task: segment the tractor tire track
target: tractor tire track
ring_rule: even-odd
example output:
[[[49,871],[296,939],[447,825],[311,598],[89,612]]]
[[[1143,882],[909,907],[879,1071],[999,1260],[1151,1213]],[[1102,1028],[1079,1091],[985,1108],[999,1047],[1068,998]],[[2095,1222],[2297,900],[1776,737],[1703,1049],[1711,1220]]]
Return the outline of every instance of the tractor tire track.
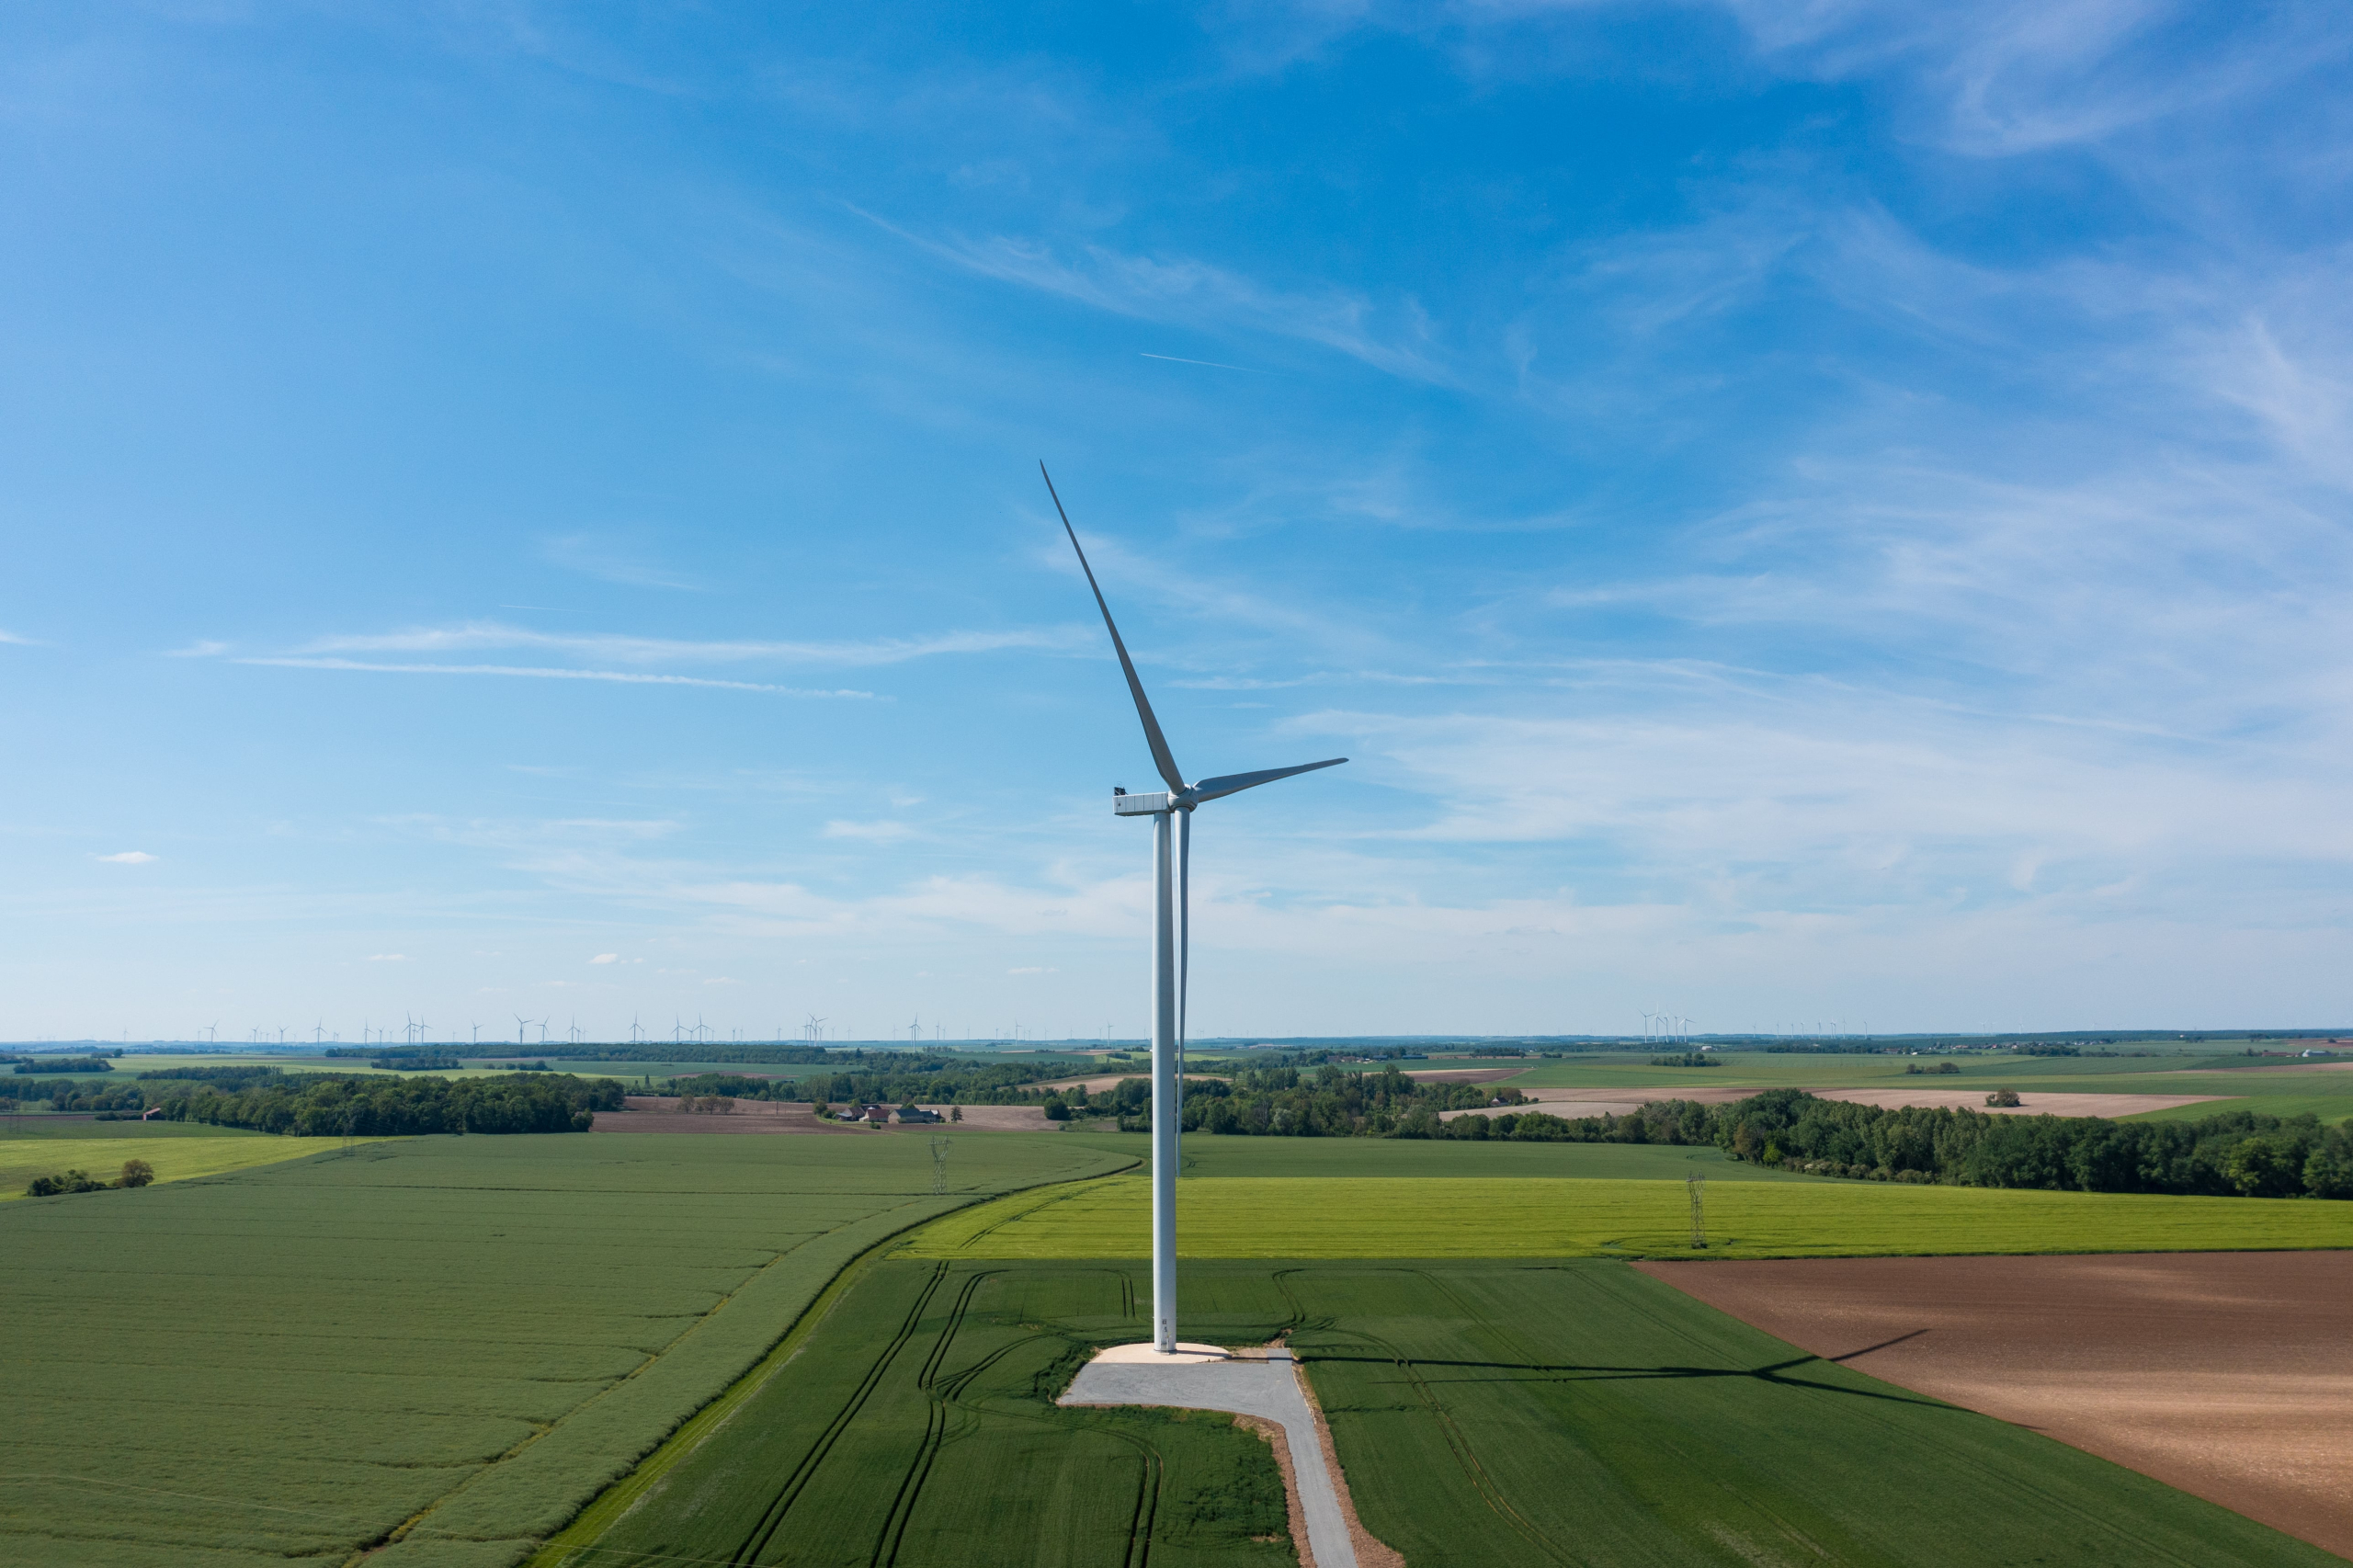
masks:
[[[760,1520],[729,1561],[737,1568],[749,1568],[766,1552],[789,1512],[834,1447],[883,1379],[898,1354],[914,1335],[925,1312],[945,1277],[948,1265],[939,1263],[911,1307],[896,1336],[870,1367],[860,1383],[786,1480]]]

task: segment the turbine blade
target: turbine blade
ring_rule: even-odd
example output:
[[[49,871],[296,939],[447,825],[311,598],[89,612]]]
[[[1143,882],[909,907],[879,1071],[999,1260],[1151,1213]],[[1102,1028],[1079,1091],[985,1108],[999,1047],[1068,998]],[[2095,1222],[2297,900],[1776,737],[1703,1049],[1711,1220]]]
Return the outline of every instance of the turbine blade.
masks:
[[[1343,757],[1302,765],[1221,777],[1203,780],[1193,789],[1192,797],[1196,802],[1203,802],[1282,778],[1343,764],[1350,759]]]
[[[1045,467],[1040,460],[1041,472],[1104,618],[1139,713],[1156,769],[1172,792],[1182,792],[1186,787],[1109,610]]]

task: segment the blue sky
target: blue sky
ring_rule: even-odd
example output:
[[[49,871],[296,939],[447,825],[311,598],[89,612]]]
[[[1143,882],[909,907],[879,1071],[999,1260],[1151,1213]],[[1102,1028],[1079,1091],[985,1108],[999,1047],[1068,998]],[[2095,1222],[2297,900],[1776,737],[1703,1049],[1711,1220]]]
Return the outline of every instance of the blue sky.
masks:
[[[1059,7],[74,3],[0,16],[0,635],[1,1036],[164,1036],[399,1025],[512,1036],[517,1012],[603,1035],[696,1018],[751,1039],[823,1014],[830,1030],[1094,1036],[1144,1028],[1145,833],[1105,798],[1151,769],[1034,465],[1050,461],[1190,774],[1349,755],[1350,766],[1211,807],[1196,841],[1197,1034],[1623,1031],[1665,1010],[1712,1029],[2312,1025],[2347,1019],[2353,442],[2353,36],[2335,9],[2053,0],[1946,11],[1878,3]]]

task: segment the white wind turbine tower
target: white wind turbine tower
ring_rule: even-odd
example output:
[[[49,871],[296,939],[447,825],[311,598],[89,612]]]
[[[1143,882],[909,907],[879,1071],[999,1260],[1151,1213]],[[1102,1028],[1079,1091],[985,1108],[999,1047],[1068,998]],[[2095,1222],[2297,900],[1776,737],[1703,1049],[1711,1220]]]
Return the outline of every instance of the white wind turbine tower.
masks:
[[[518,1031],[517,1040],[518,1049],[526,1045],[526,1033],[530,1022],[521,1015],[514,1015],[518,1025]]]
[[[1154,903],[1152,1078],[1154,1347],[1164,1355],[1176,1352],[1176,1233],[1174,1195],[1181,1108],[1181,1064],[1188,949],[1188,870],[1191,813],[1202,804],[1265,783],[1344,763],[1347,757],[1186,782],[1168,745],[1071,524],[1041,461],[1040,468],[1104,619],[1137,710],[1156,770],[1167,786],[1166,792],[1135,796],[1115,790],[1114,814],[1151,816],[1154,827]],[[1171,860],[1172,835],[1175,840],[1174,877]]]

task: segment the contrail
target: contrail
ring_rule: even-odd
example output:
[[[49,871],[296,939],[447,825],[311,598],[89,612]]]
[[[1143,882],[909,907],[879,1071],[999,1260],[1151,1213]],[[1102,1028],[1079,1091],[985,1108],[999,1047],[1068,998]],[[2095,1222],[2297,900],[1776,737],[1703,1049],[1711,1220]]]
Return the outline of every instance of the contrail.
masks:
[[[1276,373],[1262,369],[1151,353],[1142,353],[1140,357],[1170,362],[1221,369],[1254,374],[1271,374]]]

